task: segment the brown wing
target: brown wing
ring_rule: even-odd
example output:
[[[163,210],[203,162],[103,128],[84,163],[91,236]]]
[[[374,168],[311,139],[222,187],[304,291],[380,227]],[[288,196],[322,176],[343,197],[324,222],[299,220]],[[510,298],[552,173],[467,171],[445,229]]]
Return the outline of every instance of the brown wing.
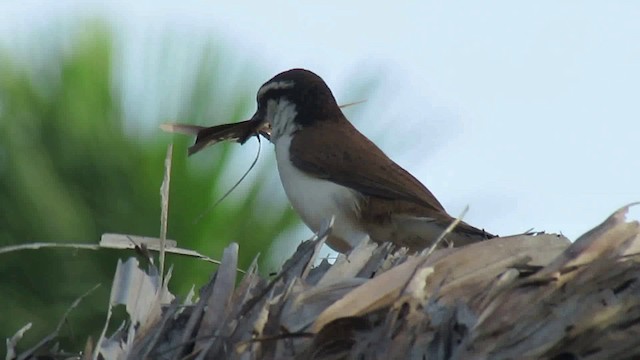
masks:
[[[427,188],[409,173],[390,159],[374,144],[358,131],[346,119],[338,122],[326,123],[320,122],[312,127],[308,127],[296,133],[291,142],[291,161],[298,168],[317,177],[323,178],[358,191],[364,194],[376,197],[409,201],[436,210],[444,212],[444,208]],[[311,147],[313,151],[302,151]]]

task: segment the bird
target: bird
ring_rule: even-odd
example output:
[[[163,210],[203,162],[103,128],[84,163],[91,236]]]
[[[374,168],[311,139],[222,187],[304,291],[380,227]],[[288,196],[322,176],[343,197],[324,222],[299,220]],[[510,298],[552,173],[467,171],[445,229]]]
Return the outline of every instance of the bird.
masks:
[[[448,214],[440,202],[420,181],[391,159],[376,145],[352,125],[342,111],[329,87],[321,77],[309,70],[297,68],[279,73],[262,85],[256,94],[257,109],[251,119],[239,123],[205,127],[189,125],[174,130],[199,135],[188,153],[193,154],[214,143],[229,138],[243,143],[253,135],[263,134],[274,146],[278,172],[285,193],[294,210],[312,231],[317,232],[332,217],[334,222],[325,244],[337,252],[347,253],[367,239],[380,244],[389,242],[414,252],[428,248],[455,219]],[[446,237],[449,246],[462,246],[494,237],[494,235],[461,221]]]

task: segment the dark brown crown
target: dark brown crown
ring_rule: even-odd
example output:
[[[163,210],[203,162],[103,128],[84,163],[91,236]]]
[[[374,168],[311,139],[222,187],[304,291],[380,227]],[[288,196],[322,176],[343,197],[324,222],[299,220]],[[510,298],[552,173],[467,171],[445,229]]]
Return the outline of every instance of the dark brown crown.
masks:
[[[275,76],[264,84],[262,88],[271,84],[291,84],[291,86],[275,87],[266,91],[257,99],[259,108],[266,108],[267,101],[270,99],[278,99],[283,97],[294,104],[298,115],[295,120],[298,124],[304,126],[317,121],[330,121],[343,115],[331,91],[323,79],[311,71],[303,69],[291,69]]]

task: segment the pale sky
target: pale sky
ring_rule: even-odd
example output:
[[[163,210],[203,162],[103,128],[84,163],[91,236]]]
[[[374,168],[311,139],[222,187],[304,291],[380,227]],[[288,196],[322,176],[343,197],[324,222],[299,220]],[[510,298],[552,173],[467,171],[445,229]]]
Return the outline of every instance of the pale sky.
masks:
[[[356,79],[377,75],[381,78],[378,89],[359,110],[347,110],[357,127],[427,186],[455,217],[467,204],[471,207],[465,221],[494,233],[505,235],[531,229],[561,232],[573,239],[602,221],[617,208],[640,198],[640,1],[544,1],[526,2],[504,1],[428,1],[379,5],[372,1],[290,2],[272,0],[255,2],[130,2],[29,1],[20,4],[0,3],[0,36],[4,40],[51,19],[101,14],[113,20],[121,30],[127,66],[135,68],[135,54],[147,38],[162,30],[190,40],[215,33],[237,55],[260,66],[257,77],[249,81],[257,87],[280,71],[295,67],[305,67],[324,77],[341,104],[358,100],[350,92]],[[262,152],[273,156],[270,144]],[[135,78],[132,87],[142,81]]]

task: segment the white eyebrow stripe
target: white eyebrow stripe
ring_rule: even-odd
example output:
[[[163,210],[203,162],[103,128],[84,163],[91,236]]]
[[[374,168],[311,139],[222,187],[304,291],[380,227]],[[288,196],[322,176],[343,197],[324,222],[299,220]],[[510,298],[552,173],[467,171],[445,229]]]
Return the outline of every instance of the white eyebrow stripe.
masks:
[[[259,98],[263,96],[264,94],[270,90],[275,89],[284,89],[291,88],[295,85],[293,81],[279,81],[281,82],[276,82],[267,84],[261,87],[258,92],[257,97]]]

